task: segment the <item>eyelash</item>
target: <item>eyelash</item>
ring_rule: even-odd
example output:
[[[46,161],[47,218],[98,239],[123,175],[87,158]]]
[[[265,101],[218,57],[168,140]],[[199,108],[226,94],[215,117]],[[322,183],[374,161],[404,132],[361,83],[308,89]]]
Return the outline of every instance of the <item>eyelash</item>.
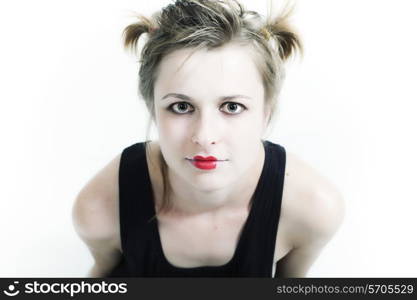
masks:
[[[167,110],[173,113],[179,115],[188,114],[191,112],[179,113],[175,111],[174,112],[173,106],[178,104],[182,104],[183,103],[189,105],[187,106],[191,106],[192,105],[186,102],[176,102],[174,103],[173,103],[167,107]],[[244,105],[236,102],[224,102],[222,105],[222,106],[226,104],[236,104],[241,107],[242,107],[242,112],[247,109]],[[239,113],[226,113],[229,115],[237,115],[241,113]]]

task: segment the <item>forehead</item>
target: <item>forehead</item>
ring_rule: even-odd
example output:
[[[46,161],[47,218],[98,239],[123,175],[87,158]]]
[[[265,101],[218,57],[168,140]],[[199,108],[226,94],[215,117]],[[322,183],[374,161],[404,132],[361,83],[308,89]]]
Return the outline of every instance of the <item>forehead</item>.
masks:
[[[179,92],[181,91],[195,95],[201,95],[208,92],[212,95],[222,96],[229,93],[247,94],[249,96],[257,98],[263,93],[263,88],[260,74],[255,64],[253,53],[250,46],[232,45],[229,45],[209,50],[205,49],[196,50],[191,48],[177,50],[164,57],[159,65],[159,69],[155,85],[155,97],[160,92]]]

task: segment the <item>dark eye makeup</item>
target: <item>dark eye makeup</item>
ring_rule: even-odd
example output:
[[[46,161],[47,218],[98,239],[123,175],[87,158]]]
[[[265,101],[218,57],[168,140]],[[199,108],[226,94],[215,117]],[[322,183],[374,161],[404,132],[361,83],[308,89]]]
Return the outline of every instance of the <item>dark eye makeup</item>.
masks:
[[[175,114],[181,115],[182,114],[188,114],[193,112],[195,110],[187,111],[183,112],[178,112],[178,108],[180,108],[180,111],[182,110],[186,110],[188,106],[189,107],[193,107],[190,103],[186,102],[176,102],[174,103],[173,103],[167,107],[167,110]],[[244,105],[236,102],[225,102],[220,106],[224,106],[229,105],[229,109],[232,107],[236,107],[241,108],[241,111],[237,113],[232,112],[232,113],[225,112],[226,114],[231,115],[237,115],[247,109]]]

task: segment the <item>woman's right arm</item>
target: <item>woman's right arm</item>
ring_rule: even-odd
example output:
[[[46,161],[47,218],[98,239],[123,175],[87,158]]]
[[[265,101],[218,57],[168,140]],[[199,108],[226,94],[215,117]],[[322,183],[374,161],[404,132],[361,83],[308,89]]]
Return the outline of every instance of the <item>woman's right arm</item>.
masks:
[[[87,277],[104,277],[119,263],[122,254],[120,251],[120,233],[118,199],[118,173],[120,161],[120,153],[90,180],[82,189],[77,196],[72,209],[72,217],[74,228],[78,235],[88,248],[93,256],[94,264],[88,272]]]

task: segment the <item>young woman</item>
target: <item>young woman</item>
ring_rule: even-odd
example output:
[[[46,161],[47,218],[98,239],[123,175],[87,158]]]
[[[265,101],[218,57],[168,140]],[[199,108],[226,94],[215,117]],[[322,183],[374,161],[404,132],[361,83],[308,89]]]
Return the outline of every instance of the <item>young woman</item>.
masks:
[[[279,91],[284,78],[284,62],[297,49],[301,49],[300,39],[287,23],[288,13],[264,21],[257,12],[245,10],[237,1],[179,0],[149,18],[138,16],[140,21],[125,28],[125,47],[135,49],[140,36],[147,33],[148,39],[140,55],[139,89],[150,113],[149,125],[153,120],[158,131],[159,140],[137,143],[127,147],[81,189],[74,205],[73,220],[78,234],[90,249],[96,261],[88,276],[157,277],[186,276],[223,277],[303,277],[340,225],[344,214],[343,200],[335,186],[306,163],[280,145],[263,139],[276,110]]]

